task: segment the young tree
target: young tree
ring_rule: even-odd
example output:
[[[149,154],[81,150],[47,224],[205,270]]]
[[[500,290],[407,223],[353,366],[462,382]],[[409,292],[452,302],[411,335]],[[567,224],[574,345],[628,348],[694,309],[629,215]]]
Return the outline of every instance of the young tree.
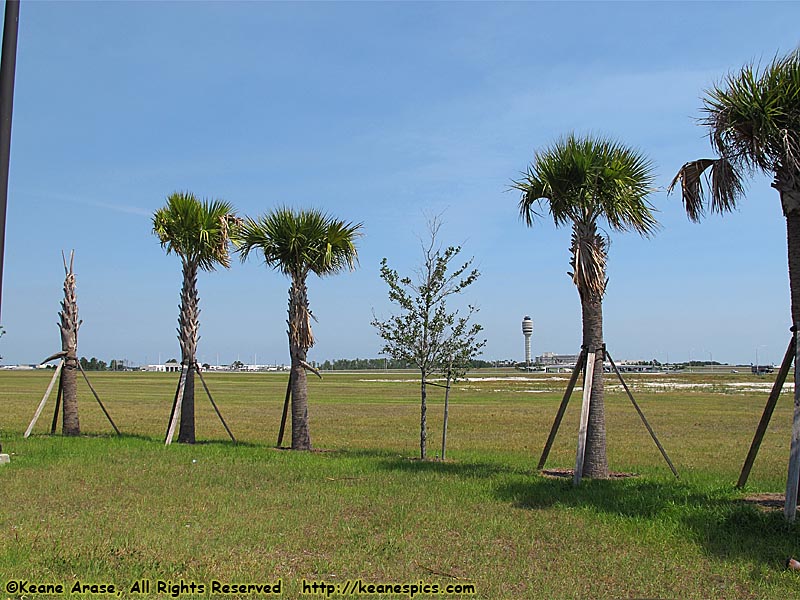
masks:
[[[572,228],[571,258],[572,278],[578,290],[582,308],[583,346],[595,354],[595,361],[582,477],[607,478],[608,472],[604,410],[604,392],[603,369],[604,354],[602,302],[607,283],[606,271],[608,239],[598,230],[603,221],[614,231],[635,231],[645,236],[652,234],[657,226],[646,197],[651,193],[654,179],[652,163],[638,151],[607,139],[569,135],[547,148],[537,151],[524,179],[513,183],[513,188],[522,192],[519,208],[521,216],[530,228],[538,214],[535,208],[546,207],[557,227],[569,224]]]
[[[306,361],[308,350],[314,345],[306,283],[309,272],[323,277],[356,268],[358,257],[355,242],[360,235],[361,224],[354,224],[335,219],[317,210],[294,211],[284,206],[255,220],[248,218],[242,226],[239,252],[243,262],[254,249],[260,251],[266,264],[278,270],[290,278],[288,332],[291,361],[291,382],[292,450],[311,450],[311,441],[308,422],[308,398],[306,370],[312,368]]]
[[[234,215],[234,208],[228,203],[220,200],[200,202],[193,194],[180,192],[169,195],[166,206],[153,213],[153,231],[168,254],[174,252],[182,259],[183,282],[179,312],[179,324],[178,335],[181,348],[182,363],[187,370],[181,409],[180,427],[178,441],[184,443],[195,443],[194,393],[194,373],[197,342],[199,338],[199,299],[197,291],[197,274],[199,269],[213,272],[218,264],[228,268],[230,263],[229,248],[238,221]]]
[[[374,317],[372,323],[384,341],[381,353],[412,365],[421,371],[420,455],[423,460],[427,458],[427,377],[432,374],[450,372],[454,380],[464,375],[472,358],[480,353],[487,340],[477,340],[483,326],[471,322],[471,318],[478,309],[470,304],[466,315],[459,316],[459,311],[447,312],[447,298],[460,293],[479,277],[479,270],[472,268],[473,258],[453,269],[451,264],[461,252],[461,246],[450,246],[443,250],[437,240],[442,222],[437,217],[428,221],[429,237],[423,244],[423,261],[414,278],[402,277],[389,267],[386,257],[381,261],[381,277],[389,287],[389,299],[398,305],[400,312],[384,322]]]

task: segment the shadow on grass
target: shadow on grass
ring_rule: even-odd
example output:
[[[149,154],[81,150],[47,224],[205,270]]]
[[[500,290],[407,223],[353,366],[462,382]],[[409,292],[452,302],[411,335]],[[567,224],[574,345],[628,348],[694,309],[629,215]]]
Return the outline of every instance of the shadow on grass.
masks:
[[[665,526],[673,527],[703,548],[711,556],[722,558],[742,558],[781,567],[788,556],[800,554],[800,527],[797,523],[789,524],[784,520],[782,510],[763,510],[739,500],[732,489],[714,488],[705,489],[699,486],[682,482],[663,482],[637,478],[618,480],[585,480],[575,488],[570,480],[554,479],[539,476],[529,479],[502,483],[496,490],[498,498],[525,509],[544,509],[552,507],[583,508],[607,518],[616,518],[642,527],[642,536],[651,535],[647,532],[648,524],[653,524],[652,536]]]
[[[437,474],[459,478],[495,478],[500,475],[530,475],[530,470],[515,467],[498,462],[492,462],[424,460],[414,457],[404,456],[396,452],[381,450],[365,450],[353,449],[340,452],[339,456],[345,456],[368,459],[374,461],[378,470],[403,472],[411,474]]]
[[[114,433],[106,434],[95,434],[83,435],[82,437],[124,441],[127,440],[134,440],[164,445],[164,436],[123,433],[119,435]],[[198,440],[193,444],[187,444],[179,443],[176,438],[172,444],[179,446],[233,446],[251,448],[264,447],[263,444],[258,444],[250,442],[233,441],[228,438],[222,439],[212,439],[208,440],[202,439]]]

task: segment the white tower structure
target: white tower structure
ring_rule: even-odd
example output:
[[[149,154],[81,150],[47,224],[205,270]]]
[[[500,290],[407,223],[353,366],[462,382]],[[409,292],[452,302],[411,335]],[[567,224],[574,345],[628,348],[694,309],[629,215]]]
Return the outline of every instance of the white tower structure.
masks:
[[[530,316],[525,316],[522,322],[522,330],[525,340],[525,358],[526,366],[530,366],[531,362],[531,339],[533,331],[533,322]]]

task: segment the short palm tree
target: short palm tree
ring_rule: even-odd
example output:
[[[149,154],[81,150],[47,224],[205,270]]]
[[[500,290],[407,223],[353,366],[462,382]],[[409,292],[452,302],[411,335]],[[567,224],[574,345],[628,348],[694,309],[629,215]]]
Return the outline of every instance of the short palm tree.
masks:
[[[237,225],[232,205],[222,200],[201,201],[189,192],[178,192],[168,196],[166,205],[153,214],[153,231],[168,254],[173,252],[181,258],[182,263],[183,283],[179,308],[178,331],[183,366],[187,371],[181,407],[181,416],[178,442],[195,443],[194,390],[194,375],[199,327],[199,299],[197,291],[197,270],[214,271],[218,264],[228,268],[230,264],[229,246]]]
[[[292,420],[292,450],[311,450],[311,444],[308,420],[308,395],[305,369],[309,367],[306,361],[308,351],[314,344],[310,321],[312,317],[308,302],[306,281],[309,273],[324,276],[355,268],[358,259],[355,241],[360,235],[361,225],[337,220],[317,210],[301,210],[296,212],[284,206],[256,219],[246,219],[241,226],[239,244],[242,261],[246,260],[252,251],[260,251],[267,265],[290,277],[288,320],[288,333],[291,362]]]
[[[800,49],[784,57],[776,58],[763,70],[748,64],[738,72],[729,74],[723,81],[706,92],[701,123],[708,128],[710,142],[719,157],[711,159],[700,159],[684,164],[669,187],[670,192],[680,181],[683,202],[688,216],[692,221],[699,221],[707,211],[723,213],[734,209],[744,193],[744,176],[760,171],[773,177],[772,186],[779,192],[787,227],[788,261],[791,296],[791,314],[793,323],[800,323]]]
[[[603,223],[616,232],[633,230],[645,236],[654,232],[657,224],[647,197],[651,191],[654,178],[651,162],[639,152],[612,140],[571,135],[536,153],[533,162],[522,179],[513,183],[512,188],[522,192],[519,208],[521,216],[530,227],[539,215],[536,209],[546,207],[556,226],[572,225],[571,260],[572,278],[578,290],[582,306],[583,346],[587,351],[596,352],[583,472],[583,477],[604,478],[608,476],[604,406],[603,360],[604,356],[602,301],[607,286],[606,269],[608,241],[599,231],[598,226]]]
[[[64,363],[60,383],[62,390],[62,434],[67,435],[80,435],[77,388],[77,371],[78,367],[77,344],[78,331],[82,322],[78,319],[78,308],[76,294],[76,281],[73,269],[74,251],[70,256],[69,266],[63,256],[65,274],[64,289],[64,298],[61,303],[62,308],[59,314],[60,321],[59,326],[64,356]]]

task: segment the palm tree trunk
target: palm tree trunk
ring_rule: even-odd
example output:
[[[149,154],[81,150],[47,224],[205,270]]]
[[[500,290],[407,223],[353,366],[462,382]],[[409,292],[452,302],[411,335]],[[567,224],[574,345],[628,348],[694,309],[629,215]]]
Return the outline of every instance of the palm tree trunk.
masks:
[[[608,468],[606,450],[606,433],[604,411],[604,388],[603,365],[604,359],[602,305],[602,301],[588,301],[582,303],[583,323],[583,343],[589,352],[595,352],[595,358],[585,452],[582,476],[590,478],[608,478]]]
[[[420,433],[420,443],[421,459],[424,460],[427,458],[427,408],[426,400],[427,396],[426,385],[426,373],[423,368],[421,371],[421,410]]]
[[[305,361],[305,352],[300,347],[290,345],[292,388],[291,406],[292,420],[292,450],[312,450],[308,420],[308,401],[307,378],[306,373],[301,361]]]
[[[800,173],[795,173],[793,177],[787,177],[785,173],[778,171],[773,186],[780,192],[782,204],[787,226],[787,240],[792,322],[795,327],[800,326],[800,190],[797,185],[800,181]],[[797,504],[798,475],[797,454],[798,385],[800,385],[797,360],[795,363],[795,396],[793,426],[784,512],[786,519],[793,521],[796,515],[796,510],[792,503]]]
[[[194,368],[199,328],[199,299],[197,291],[197,265],[190,261],[183,263],[183,282],[179,315],[179,339],[182,356],[182,364],[187,366],[187,372],[181,408],[181,417],[178,440],[179,443],[195,443]]]
[[[74,436],[80,434],[80,429],[78,413],[77,390],[77,335],[79,325],[74,273],[72,269],[72,254],[68,268],[65,260],[64,299],[61,304],[62,308],[59,314],[60,318],[59,324],[62,343],[62,351],[66,352],[64,367],[61,374],[61,383],[63,394],[62,435]]]
[[[304,277],[293,278],[289,293],[289,318],[287,323],[289,327],[289,345],[291,361],[291,375],[292,395],[291,402],[292,424],[292,450],[312,450],[309,428],[307,379],[305,369],[302,363],[306,360],[308,348],[314,344],[309,322],[310,314],[308,305],[307,290]]]
[[[194,444],[196,440],[195,433],[195,403],[194,368],[191,364],[187,369],[185,384],[181,409],[181,418],[179,428],[178,443],[185,443]]]
[[[793,180],[800,183],[800,173],[792,179],[786,174],[777,173],[773,186],[780,192],[782,205],[786,219],[787,232],[788,259],[791,302],[791,313],[793,325],[800,321],[800,189],[796,189],[792,184]]]
[[[74,354],[68,354],[65,358],[65,362],[61,374],[61,385],[63,390],[62,434],[68,436],[75,436],[80,435],[80,428],[78,412],[77,393],[77,362]]]
[[[595,221],[577,222],[573,225],[572,254],[573,279],[578,289],[581,300],[583,331],[583,345],[587,352],[595,352],[595,358],[582,477],[595,478],[608,478],[608,471],[606,448],[606,433],[604,411],[604,388],[603,367],[604,357],[602,302],[607,282],[605,273],[607,256],[607,241],[597,233],[597,227]]]

